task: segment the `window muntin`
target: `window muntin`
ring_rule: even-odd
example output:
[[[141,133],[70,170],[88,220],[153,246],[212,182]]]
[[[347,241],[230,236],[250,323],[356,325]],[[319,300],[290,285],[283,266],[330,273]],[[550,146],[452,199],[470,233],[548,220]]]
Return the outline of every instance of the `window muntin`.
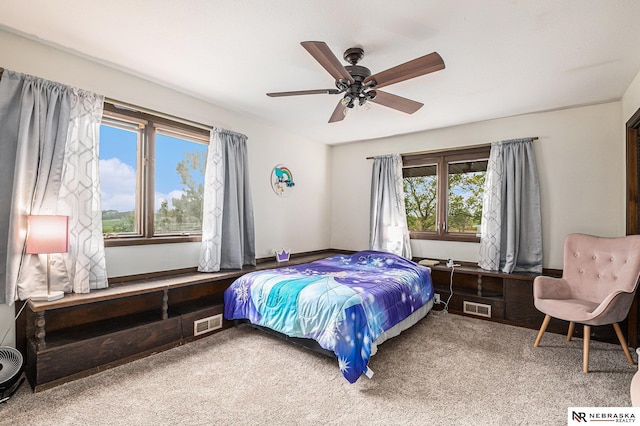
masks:
[[[103,225],[106,246],[132,245],[165,242],[199,241],[201,237],[202,207],[206,155],[210,130],[189,125],[182,122],[106,103],[101,128],[100,167]],[[119,205],[116,200],[123,200]]]
[[[477,227],[480,223],[482,212],[482,195],[487,164],[491,146],[482,147],[408,155],[403,156],[403,177],[405,193],[405,205],[411,238],[422,239],[435,239],[469,241],[479,241],[477,234]]]

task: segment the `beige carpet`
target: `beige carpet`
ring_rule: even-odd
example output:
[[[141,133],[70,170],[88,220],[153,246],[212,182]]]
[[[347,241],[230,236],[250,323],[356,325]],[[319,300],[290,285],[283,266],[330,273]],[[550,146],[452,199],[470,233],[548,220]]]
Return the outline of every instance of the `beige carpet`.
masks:
[[[25,383],[9,402],[0,406],[0,425],[145,425],[322,424],[389,425],[393,424],[438,425],[565,425],[568,406],[630,406],[629,385],[636,368],[628,364],[619,346],[592,341],[590,374],[581,373],[581,339],[567,343],[563,336],[546,333],[539,348],[533,348],[536,331],[450,314],[430,315],[409,330],[382,345],[369,364],[375,374],[371,380],[362,377],[353,386],[342,378],[334,360],[245,327],[227,330],[187,345],[36,394]]]

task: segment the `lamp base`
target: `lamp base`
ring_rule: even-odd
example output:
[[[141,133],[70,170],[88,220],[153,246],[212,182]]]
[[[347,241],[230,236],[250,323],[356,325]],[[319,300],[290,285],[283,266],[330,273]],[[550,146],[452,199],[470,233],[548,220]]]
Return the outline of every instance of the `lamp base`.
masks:
[[[30,297],[30,300],[37,302],[46,301],[54,301],[60,299],[64,297],[64,292],[62,291],[51,291],[47,293],[39,293],[35,294]]]

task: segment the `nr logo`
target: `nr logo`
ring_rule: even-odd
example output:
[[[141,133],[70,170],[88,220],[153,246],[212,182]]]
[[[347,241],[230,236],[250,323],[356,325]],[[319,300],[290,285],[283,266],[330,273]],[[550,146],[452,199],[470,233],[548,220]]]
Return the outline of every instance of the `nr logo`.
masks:
[[[586,413],[582,412],[578,412],[572,411],[572,417],[573,421],[580,422],[587,422],[586,415]]]

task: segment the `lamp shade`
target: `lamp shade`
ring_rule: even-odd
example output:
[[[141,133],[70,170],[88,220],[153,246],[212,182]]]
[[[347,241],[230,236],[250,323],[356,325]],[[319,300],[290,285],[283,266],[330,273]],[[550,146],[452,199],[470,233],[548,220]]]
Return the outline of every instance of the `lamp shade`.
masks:
[[[28,225],[26,244],[26,253],[31,254],[64,253],[68,251],[68,216],[50,215],[29,215],[27,219]]]

